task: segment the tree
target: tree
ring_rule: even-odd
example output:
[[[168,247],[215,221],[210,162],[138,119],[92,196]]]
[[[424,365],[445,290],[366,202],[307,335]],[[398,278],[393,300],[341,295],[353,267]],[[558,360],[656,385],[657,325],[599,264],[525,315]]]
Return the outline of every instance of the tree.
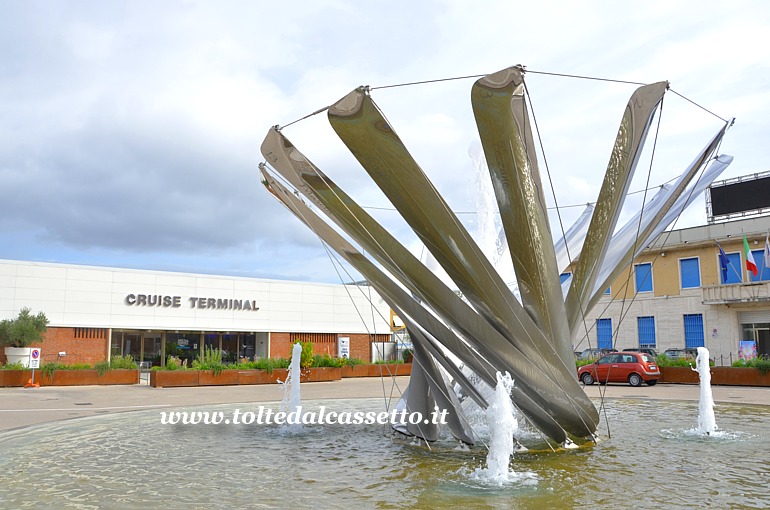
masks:
[[[48,320],[43,311],[33,316],[30,309],[25,307],[21,309],[16,319],[6,319],[0,322],[0,345],[11,347],[19,347],[23,348],[42,341],[43,333],[47,330]]]

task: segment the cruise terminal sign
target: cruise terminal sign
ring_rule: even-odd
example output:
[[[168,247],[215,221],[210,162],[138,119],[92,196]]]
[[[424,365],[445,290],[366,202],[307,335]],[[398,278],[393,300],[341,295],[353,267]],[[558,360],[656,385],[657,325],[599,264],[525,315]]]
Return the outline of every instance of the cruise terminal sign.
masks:
[[[190,297],[185,300],[191,309],[234,310],[257,311],[260,309],[256,305],[256,300],[202,297]],[[130,306],[147,307],[180,308],[183,302],[182,296],[175,296],[136,294],[128,294],[125,298],[125,303]]]

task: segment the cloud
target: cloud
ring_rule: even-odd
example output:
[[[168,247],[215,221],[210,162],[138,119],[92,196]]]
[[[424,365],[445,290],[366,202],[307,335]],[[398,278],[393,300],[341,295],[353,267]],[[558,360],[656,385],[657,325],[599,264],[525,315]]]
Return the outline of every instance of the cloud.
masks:
[[[606,0],[564,5],[450,1],[365,3],[342,0],[271,3],[230,0],[216,3],[181,0],[165,2],[6,2],[0,26],[0,230],[1,257],[332,281],[339,279],[317,239],[262,189],[257,170],[262,139],[270,125],[285,125],[328,106],[359,85],[381,86],[486,73],[519,63],[529,65],[528,83],[547,159],[541,159],[541,174],[551,171],[560,204],[580,204],[595,200],[620,116],[633,86],[537,74],[541,71],[645,81],[670,79],[675,90],[722,115],[739,117],[722,148],[737,157],[727,176],[766,170],[768,51],[761,38],[770,23],[770,9],[757,2],[703,2],[697,10],[671,2],[648,2],[628,15],[627,6]],[[455,210],[466,211],[472,206],[473,164],[467,150],[478,138],[468,98],[472,79],[393,88],[374,88],[372,94],[428,176]],[[284,133],[313,161],[417,252],[415,237],[328,126],[323,112],[284,128]],[[660,185],[682,169],[720,123],[707,113],[679,109],[673,96],[666,101],[664,133],[651,183]]]

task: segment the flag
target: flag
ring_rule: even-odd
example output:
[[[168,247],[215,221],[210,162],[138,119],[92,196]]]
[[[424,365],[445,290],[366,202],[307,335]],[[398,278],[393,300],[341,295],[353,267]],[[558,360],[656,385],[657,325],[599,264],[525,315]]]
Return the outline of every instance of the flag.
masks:
[[[751,251],[747,240],[745,234],[743,238],[744,247],[746,262],[746,269],[752,272],[753,276],[757,277],[758,273],[758,269],[756,265]]]
[[[726,255],[721,246],[718,243],[719,251],[719,259],[721,268],[722,282],[724,284],[726,284],[728,279],[728,269],[729,261]]]
[[[768,233],[766,237],[766,239],[764,251],[764,267],[766,268],[770,268],[770,233]]]

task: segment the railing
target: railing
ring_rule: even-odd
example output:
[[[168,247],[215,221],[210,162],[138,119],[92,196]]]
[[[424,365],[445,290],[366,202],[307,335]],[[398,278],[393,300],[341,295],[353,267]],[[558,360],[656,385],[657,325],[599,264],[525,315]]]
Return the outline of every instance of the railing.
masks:
[[[733,358],[734,360],[732,351],[728,356],[721,355],[713,358],[715,366],[732,366]],[[738,359],[737,357],[734,359]]]
[[[137,362],[139,373],[140,371],[140,379],[139,384],[145,384],[150,385],[150,380],[151,362],[147,361],[142,362]]]
[[[702,300],[703,304],[710,304],[714,305],[719,304],[748,303],[757,302],[770,301],[770,282],[752,282],[748,283],[743,283],[709,286],[702,287]]]

